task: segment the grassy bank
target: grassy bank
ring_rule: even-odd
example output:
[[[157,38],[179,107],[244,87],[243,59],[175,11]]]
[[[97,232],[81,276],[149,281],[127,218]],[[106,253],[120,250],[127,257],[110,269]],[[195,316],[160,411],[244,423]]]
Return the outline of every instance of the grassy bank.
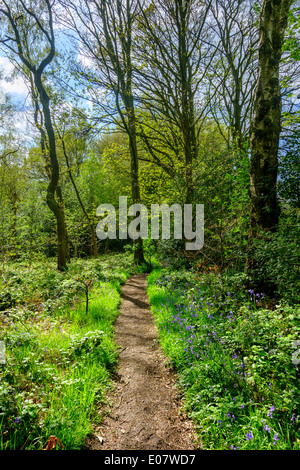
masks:
[[[104,256],[98,260],[74,261],[66,274],[58,273],[52,263],[35,263],[30,266],[20,263],[11,263],[2,271],[0,305],[1,342],[5,345],[5,363],[0,365],[0,449],[44,449],[52,435],[57,438],[56,448],[73,449],[81,448],[94,423],[101,419],[96,409],[103,400],[110,384],[110,372],[117,361],[117,350],[114,341],[113,323],[118,313],[121,286],[133,270],[133,265],[127,255]]]
[[[161,345],[169,359],[169,363],[178,373],[185,405],[196,425],[199,438],[204,449],[300,449],[299,417],[300,413],[299,368],[295,363],[296,351],[293,344],[300,339],[300,305],[290,305],[286,302],[276,305],[261,292],[248,291],[243,286],[242,277],[211,274],[154,270],[148,278],[148,293],[157,326]]]

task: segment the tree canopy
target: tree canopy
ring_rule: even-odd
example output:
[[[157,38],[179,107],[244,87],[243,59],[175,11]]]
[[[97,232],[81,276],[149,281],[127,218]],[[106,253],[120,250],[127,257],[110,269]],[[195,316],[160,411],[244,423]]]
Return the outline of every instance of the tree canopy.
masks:
[[[95,233],[97,222],[96,208],[103,203],[117,205],[119,196],[127,196],[132,204],[201,204],[205,205],[205,244],[198,253],[185,253],[177,241],[161,242],[156,246],[190,262],[212,263],[223,268],[234,265],[241,269],[249,260],[253,239],[262,230],[277,231],[281,219],[296,212],[298,198],[298,151],[297,125],[299,120],[298,93],[299,60],[297,53],[299,26],[299,10],[297,2],[284,1],[255,3],[250,0],[160,1],[134,0],[104,2],[63,0],[50,1],[14,0],[0,3],[1,36],[0,43],[3,57],[12,64],[13,76],[23,80],[29,90],[22,103],[13,103],[12,93],[1,104],[1,254],[3,258],[33,256],[33,247],[38,247],[36,254],[58,255],[58,269],[67,269],[68,260],[74,256],[96,256],[103,251],[123,249],[131,240],[97,240]],[[143,241],[139,239],[133,243],[136,261],[145,264]],[[13,125],[17,113],[29,124],[15,129]],[[26,140],[29,127],[33,134]],[[36,210],[41,214],[37,223]]]

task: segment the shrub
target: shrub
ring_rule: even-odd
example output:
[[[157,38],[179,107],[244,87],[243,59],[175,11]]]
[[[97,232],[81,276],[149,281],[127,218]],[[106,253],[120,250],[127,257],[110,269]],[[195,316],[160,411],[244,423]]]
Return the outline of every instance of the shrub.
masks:
[[[266,286],[270,285],[274,286],[274,290],[277,297],[286,300],[290,303],[300,303],[300,266],[299,262],[300,256],[300,247],[299,243],[300,237],[300,225],[296,218],[291,218],[290,223],[281,224],[278,233],[272,233],[264,234],[264,239],[257,240],[255,246],[255,257],[257,266],[254,272],[254,280],[256,286],[262,285]]]

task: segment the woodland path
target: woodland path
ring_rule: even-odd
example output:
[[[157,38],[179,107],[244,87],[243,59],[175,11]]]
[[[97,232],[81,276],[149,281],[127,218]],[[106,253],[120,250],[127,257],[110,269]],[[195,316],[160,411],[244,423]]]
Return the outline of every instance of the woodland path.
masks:
[[[166,359],[157,343],[157,331],[149,304],[146,289],[147,278],[145,274],[133,275],[123,286],[121,299],[120,312],[115,324],[116,342],[120,348],[118,366],[114,379],[114,390],[108,398],[108,405],[99,411],[104,417],[100,426],[95,426],[94,433],[86,443],[89,450],[194,450],[198,448],[195,444],[195,435],[192,423],[185,415],[180,412],[180,401],[176,387],[176,379],[173,372],[165,365]]]

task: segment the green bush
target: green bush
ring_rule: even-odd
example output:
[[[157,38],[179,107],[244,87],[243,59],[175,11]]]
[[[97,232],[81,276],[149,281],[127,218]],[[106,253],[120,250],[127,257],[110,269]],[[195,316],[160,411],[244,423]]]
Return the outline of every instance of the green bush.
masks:
[[[291,223],[282,223],[279,228],[278,232],[265,234],[263,239],[255,241],[255,257],[257,265],[255,269],[253,278],[256,286],[263,285],[267,291],[268,286],[273,286],[275,294],[278,298],[284,299],[291,303],[300,303],[300,246],[299,242],[300,238],[300,229],[299,220],[293,217],[288,221]]]

